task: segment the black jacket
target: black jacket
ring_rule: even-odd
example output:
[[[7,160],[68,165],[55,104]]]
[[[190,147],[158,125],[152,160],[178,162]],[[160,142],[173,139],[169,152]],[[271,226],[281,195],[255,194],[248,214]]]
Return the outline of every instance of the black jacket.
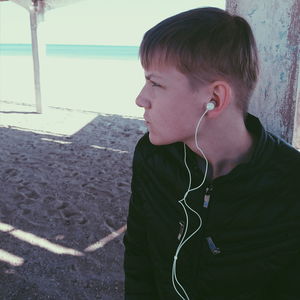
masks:
[[[248,130],[256,136],[257,140],[256,146],[250,162],[238,166],[229,173],[210,182],[206,181],[202,189],[189,193],[187,203],[201,215],[203,223],[201,230],[183,247],[178,257],[177,270],[177,277],[189,295],[190,300],[300,300],[300,156],[299,152],[281,140],[264,130],[258,119],[248,114],[246,123]],[[178,243],[179,234],[185,224],[184,212],[178,201],[183,198],[188,186],[188,174],[183,161],[183,144],[179,143],[163,146],[155,146],[151,144],[147,133],[138,143],[135,151],[133,163],[132,194],[130,202],[127,229],[124,239],[125,249],[124,265],[125,273],[125,300],[175,300],[180,298],[175,292],[172,285],[171,274],[173,259]],[[198,186],[204,176],[199,167],[197,155],[187,148],[187,161],[192,173],[192,186]],[[198,220],[192,213],[190,217],[191,231],[197,227]],[[205,193],[209,194],[209,203],[204,204]]]

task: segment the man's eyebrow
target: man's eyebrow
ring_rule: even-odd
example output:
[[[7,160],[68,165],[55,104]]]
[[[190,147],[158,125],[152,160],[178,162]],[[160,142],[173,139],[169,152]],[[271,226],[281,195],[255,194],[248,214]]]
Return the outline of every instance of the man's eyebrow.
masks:
[[[149,75],[145,75],[145,77],[147,80],[151,80],[152,77],[155,77],[163,79],[162,78],[162,77],[158,75],[154,74],[147,74]]]

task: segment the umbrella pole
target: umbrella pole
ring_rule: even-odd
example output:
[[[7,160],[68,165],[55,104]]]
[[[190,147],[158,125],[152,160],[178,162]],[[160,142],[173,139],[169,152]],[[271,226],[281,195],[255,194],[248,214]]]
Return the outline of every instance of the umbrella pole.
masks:
[[[41,87],[40,83],[41,79],[40,72],[40,63],[39,59],[38,40],[37,30],[38,22],[37,18],[38,13],[35,8],[36,7],[32,7],[32,9],[30,9],[30,20],[31,30],[32,52],[33,59],[34,77],[35,94],[36,106],[36,112],[38,113],[42,113],[41,91]]]

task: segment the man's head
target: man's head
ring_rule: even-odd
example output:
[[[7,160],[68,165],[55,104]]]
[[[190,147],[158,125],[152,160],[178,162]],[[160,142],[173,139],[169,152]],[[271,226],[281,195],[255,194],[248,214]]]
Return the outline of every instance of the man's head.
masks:
[[[144,36],[140,49],[141,62],[145,70],[149,69],[154,65],[166,65],[173,66],[180,72],[187,76],[192,89],[196,90],[203,85],[209,83],[219,80],[225,80],[232,88],[237,107],[244,113],[247,111],[249,99],[255,87],[258,75],[258,60],[256,44],[249,24],[242,18],[238,16],[232,16],[228,12],[215,8],[200,8],[184,12],[171,17],[161,22],[147,32]]]

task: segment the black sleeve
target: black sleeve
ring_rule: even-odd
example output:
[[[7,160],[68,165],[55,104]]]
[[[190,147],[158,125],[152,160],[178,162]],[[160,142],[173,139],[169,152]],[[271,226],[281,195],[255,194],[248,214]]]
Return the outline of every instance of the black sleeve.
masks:
[[[132,193],[129,206],[129,212],[127,222],[127,230],[124,237],[125,252],[124,259],[125,283],[125,300],[148,300],[159,299],[156,292],[156,289],[153,277],[151,261],[148,254],[146,226],[143,201],[142,198],[142,191],[137,184],[136,179],[138,175],[135,166],[135,158],[133,165],[132,190]]]

